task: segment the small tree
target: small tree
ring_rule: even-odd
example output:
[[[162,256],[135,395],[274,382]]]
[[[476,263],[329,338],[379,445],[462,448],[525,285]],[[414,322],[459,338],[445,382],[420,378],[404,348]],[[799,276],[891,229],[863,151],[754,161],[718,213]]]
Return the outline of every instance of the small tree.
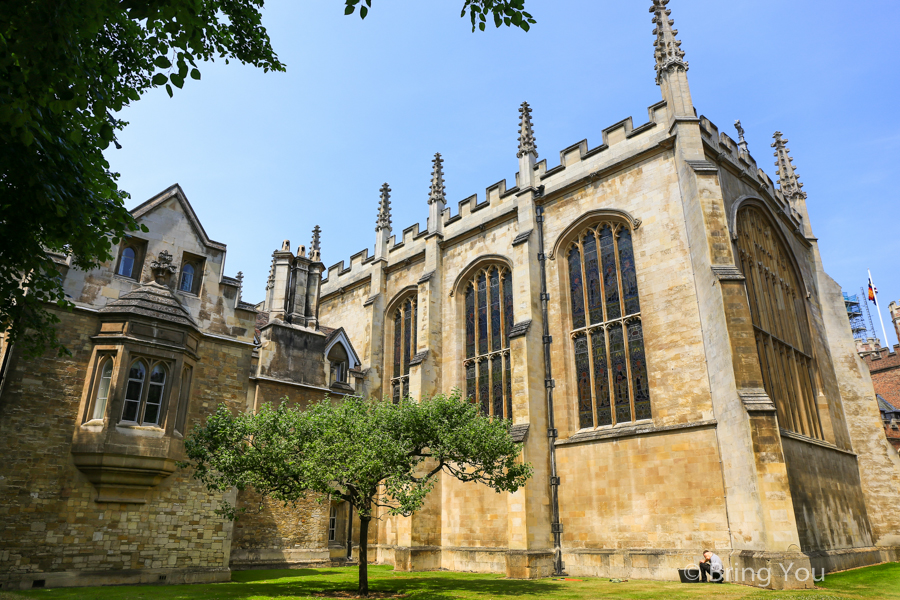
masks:
[[[369,523],[380,506],[387,514],[408,516],[420,509],[441,470],[464,482],[480,482],[499,492],[514,492],[524,485],[532,472],[532,467],[517,460],[522,448],[509,435],[510,422],[484,416],[477,405],[462,401],[457,390],[449,396],[440,395],[421,401],[405,400],[398,403],[350,398],[340,401],[323,400],[303,409],[283,403],[276,408],[266,403],[258,413],[231,414],[223,404],[204,426],[195,428],[184,444],[189,461],[180,466],[194,466],[194,477],[203,482],[209,490],[223,492],[233,486],[241,490],[251,486],[260,495],[291,504],[311,493],[323,500],[344,500],[354,506],[360,518],[359,595],[368,596],[367,565],[367,539]],[[219,512],[235,520],[240,511],[224,500]]]

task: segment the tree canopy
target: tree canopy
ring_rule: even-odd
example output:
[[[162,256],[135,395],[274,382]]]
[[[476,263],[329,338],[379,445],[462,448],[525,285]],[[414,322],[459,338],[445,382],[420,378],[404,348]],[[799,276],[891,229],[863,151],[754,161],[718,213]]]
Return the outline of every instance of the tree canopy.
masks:
[[[241,490],[251,488],[259,494],[289,505],[311,494],[322,500],[341,500],[350,503],[360,515],[359,593],[368,594],[366,543],[369,521],[382,515],[410,515],[421,508],[440,471],[464,482],[478,482],[500,492],[514,492],[524,485],[532,472],[531,466],[518,460],[522,448],[509,435],[510,422],[491,418],[482,413],[478,405],[464,402],[456,391],[449,396],[440,395],[417,402],[407,399],[395,404],[390,401],[351,398],[333,402],[327,398],[304,409],[283,402],[277,407],[265,404],[258,413],[233,414],[222,404],[203,426],[194,429],[184,443],[188,461],[180,465],[194,467],[194,475],[212,491],[223,492],[234,486]],[[240,511],[224,499],[219,512],[234,520]]]
[[[90,269],[112,259],[112,245],[139,227],[123,204],[129,194],[118,188],[117,179],[103,153],[126,123],[114,115],[154,87],[164,87],[170,96],[191,79],[200,79],[199,62],[216,59],[235,60],[267,70],[284,71],[262,23],[263,0],[29,0],[0,2],[0,331],[6,331],[10,342],[18,342],[34,356],[51,347],[62,352],[53,325],[59,320],[45,308],[49,302],[70,309],[49,251],[67,258],[77,268]],[[487,21],[528,30],[534,20],[524,9],[524,0],[464,0],[463,15],[469,14],[473,28],[484,30]],[[366,17],[373,0],[344,0],[345,13]]]

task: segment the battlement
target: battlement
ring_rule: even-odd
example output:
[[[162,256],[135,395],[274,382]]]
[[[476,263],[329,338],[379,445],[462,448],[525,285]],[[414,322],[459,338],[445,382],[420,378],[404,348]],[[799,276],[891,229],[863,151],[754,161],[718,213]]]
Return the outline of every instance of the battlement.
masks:
[[[787,200],[768,174],[760,168],[751,154],[743,149],[726,132],[719,132],[719,128],[706,117],[701,114],[700,119],[701,134],[705,142],[717,152],[720,160],[725,159],[737,170],[741,172],[743,178],[747,180],[769,195],[781,208],[783,212],[799,224],[803,221],[800,213]]]
[[[646,143],[641,136],[650,134],[667,135],[658,125],[667,123],[667,104],[663,100],[648,107],[648,121],[635,127],[632,117],[625,118],[602,130],[602,144],[591,149],[586,138],[559,151],[559,164],[549,169],[545,159],[534,165],[534,179],[547,187],[560,187],[597,169],[604,156],[609,155],[610,162],[615,162],[621,155],[639,151]],[[517,195],[522,191],[520,186],[521,174],[516,172],[514,187],[509,187],[505,178],[487,187],[482,201],[476,193],[458,201],[455,215],[449,204],[440,214],[444,228],[443,239],[450,239],[512,211],[517,207]],[[328,277],[322,280],[323,292],[351,283],[367,275],[374,261],[368,248],[351,256],[349,267],[342,260],[328,268]],[[417,223],[402,230],[401,236],[392,235],[387,242],[387,258],[389,264],[394,264],[422,252],[428,230]]]

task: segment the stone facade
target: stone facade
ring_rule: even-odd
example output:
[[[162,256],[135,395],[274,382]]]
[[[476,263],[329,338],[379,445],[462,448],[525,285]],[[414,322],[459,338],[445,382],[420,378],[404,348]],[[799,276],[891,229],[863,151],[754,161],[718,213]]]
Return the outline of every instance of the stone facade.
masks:
[[[104,461],[77,458],[129,452],[126,434],[111,415],[121,414],[125,382],[119,374],[108,414],[98,424],[81,416],[93,408],[97,360],[131,344],[160,343],[161,330],[184,341],[161,359],[182,362],[207,379],[191,388],[188,415],[196,423],[223,401],[237,411],[284,399],[303,405],[328,395],[392,396],[398,388],[416,397],[472,387],[489,375],[492,414],[509,414],[535,476],[516,494],[503,494],[442,476],[420,512],[408,518],[384,517],[369,532],[370,556],[404,570],[440,569],[500,572],[522,579],[564,571],[572,575],[668,579],[711,548],[733,569],[769,568],[772,588],[812,587],[797,568],[834,570],[900,559],[900,457],[885,439],[869,371],[855,350],[839,287],[824,271],[799,181],[781,133],[775,134],[778,186],[758,167],[742,137],[736,142],[694,109],[684,57],[664,0],[653,0],[657,77],[663,99],[649,107],[647,123],[636,126],[630,117],[606,128],[599,146],[582,141],[561,151],[557,167],[539,160],[530,106],[521,107],[515,185],[502,181],[448,209],[440,154],[431,174],[427,222],[393,235],[388,184],[381,186],[373,253],[366,249],[324,271],[316,232],[309,252],[284,242],[273,258],[264,302],[243,304],[239,280],[222,276],[225,246],[209,241],[177,185],[134,211],[152,232],[132,250],[143,266],[139,279],[117,277],[118,262],[90,273],[66,272],[66,285],[78,309],[61,326],[75,354],[67,360],[28,361],[12,355],[0,395],[0,423],[11,459],[0,468],[4,516],[11,515],[0,553],[0,579],[7,587],[30,587],[33,580],[76,585],[102,571],[109,582],[227,579],[227,568],[328,563],[345,557],[345,542],[360,543],[346,505],[328,506],[312,498],[286,509],[243,492],[237,501],[252,511],[232,527],[212,514],[216,501],[166,462],[179,453],[180,431],[166,423],[152,430],[162,441],[136,443],[126,467],[142,475],[137,485],[106,475]],[[616,425],[601,423],[600,386],[584,387],[604,374],[580,367],[577,340],[586,337],[570,260],[588,230],[605,231],[615,229],[617,266],[604,271],[604,289],[628,278],[640,307],[598,326],[591,315],[590,339],[628,331],[628,363],[613,373],[631,408],[615,406]],[[762,215],[781,270],[798,282],[791,290],[749,261],[739,242],[747,212]],[[147,262],[164,249],[203,268],[203,286],[196,295],[173,290]],[[490,312],[505,328],[496,345],[475,359],[470,304],[476,293],[496,299]],[[56,437],[41,439],[31,424],[42,414],[54,415]],[[100,522],[117,522],[116,538],[83,543]],[[502,273],[506,306],[483,285],[478,278]],[[182,322],[148,314],[151,299],[168,307]],[[129,338],[135,320],[152,329],[151,338]],[[761,285],[772,285],[764,306],[751,299]],[[647,412],[635,412],[640,388],[649,395]],[[787,311],[798,320],[795,332],[778,321]],[[45,378],[65,389],[43,394]],[[23,532],[28,543],[7,543]],[[811,432],[791,423],[812,423]]]

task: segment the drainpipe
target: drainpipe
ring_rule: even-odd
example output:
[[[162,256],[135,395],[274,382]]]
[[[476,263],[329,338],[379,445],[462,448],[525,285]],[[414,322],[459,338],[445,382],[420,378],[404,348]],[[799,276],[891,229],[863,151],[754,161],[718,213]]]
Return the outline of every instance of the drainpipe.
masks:
[[[540,295],[542,314],[542,327],[545,376],[545,385],[548,415],[548,427],[550,471],[551,517],[551,532],[553,536],[554,550],[554,574],[558,576],[564,575],[564,566],[562,561],[561,540],[563,527],[560,521],[558,491],[560,480],[557,471],[555,444],[558,435],[555,426],[553,398],[553,389],[555,385],[552,375],[551,356],[551,348],[552,338],[549,334],[548,309],[549,294],[547,292],[543,221],[544,210],[542,206],[536,206],[536,219],[538,226],[538,258],[540,266]],[[543,196],[544,186],[539,186],[537,197]]]

